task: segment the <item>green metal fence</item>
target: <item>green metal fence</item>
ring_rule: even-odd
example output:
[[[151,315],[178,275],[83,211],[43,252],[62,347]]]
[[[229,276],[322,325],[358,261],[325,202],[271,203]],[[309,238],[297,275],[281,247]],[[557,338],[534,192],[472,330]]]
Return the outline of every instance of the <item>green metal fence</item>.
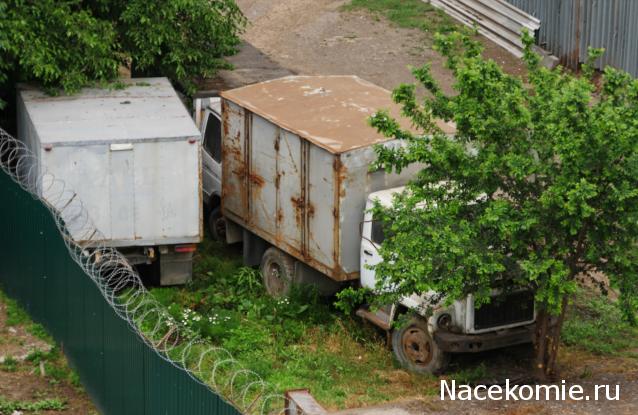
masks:
[[[205,385],[191,377],[188,373],[165,359],[140,339],[137,333],[113,311],[93,282],[72,259],[51,215],[43,204],[24,191],[0,170],[0,283],[8,295],[18,300],[34,319],[44,325],[60,345],[101,413],[122,415],[163,414],[179,414],[234,415],[240,413]]]

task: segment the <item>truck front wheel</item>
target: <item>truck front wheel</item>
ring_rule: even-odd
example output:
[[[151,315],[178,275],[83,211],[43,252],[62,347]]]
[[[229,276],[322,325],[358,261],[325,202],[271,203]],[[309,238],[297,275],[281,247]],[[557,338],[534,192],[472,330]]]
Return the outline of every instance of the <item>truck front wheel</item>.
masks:
[[[392,331],[392,347],[394,355],[398,361],[403,367],[412,372],[426,374],[435,374],[444,370],[449,362],[449,355],[440,350],[433,338],[429,333],[427,323],[424,319],[418,316],[414,316],[401,327]]]
[[[222,214],[219,205],[211,210],[208,219],[208,224],[209,230],[213,240],[219,241],[225,243],[226,241],[226,220]]]
[[[275,247],[270,247],[265,252],[262,257],[260,268],[265,288],[269,295],[276,298],[288,296],[294,280],[295,272],[295,259]]]

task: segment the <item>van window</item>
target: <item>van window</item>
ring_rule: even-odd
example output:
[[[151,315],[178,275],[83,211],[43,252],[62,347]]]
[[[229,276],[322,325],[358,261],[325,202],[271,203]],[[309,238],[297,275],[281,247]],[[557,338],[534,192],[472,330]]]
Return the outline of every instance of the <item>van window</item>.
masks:
[[[221,122],[216,116],[211,113],[208,117],[206,128],[204,136],[204,145],[205,149],[211,156],[216,162],[221,162]]]

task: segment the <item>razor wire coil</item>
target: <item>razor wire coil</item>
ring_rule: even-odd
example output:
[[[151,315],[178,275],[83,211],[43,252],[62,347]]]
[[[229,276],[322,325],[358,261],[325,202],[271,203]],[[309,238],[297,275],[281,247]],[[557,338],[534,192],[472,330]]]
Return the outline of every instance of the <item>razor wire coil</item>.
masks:
[[[186,373],[194,380],[206,386],[241,412],[247,414],[284,414],[285,397],[255,372],[242,366],[228,350],[208,343],[199,335],[173,319],[166,308],[147,290],[135,269],[121,253],[108,245],[105,237],[94,225],[89,213],[78,194],[63,181],[48,172],[40,172],[37,156],[22,142],[13,137],[0,128],[0,168],[20,187],[45,205],[50,212],[72,259],[96,285],[104,299],[121,319],[125,320],[142,341],[163,359]]]

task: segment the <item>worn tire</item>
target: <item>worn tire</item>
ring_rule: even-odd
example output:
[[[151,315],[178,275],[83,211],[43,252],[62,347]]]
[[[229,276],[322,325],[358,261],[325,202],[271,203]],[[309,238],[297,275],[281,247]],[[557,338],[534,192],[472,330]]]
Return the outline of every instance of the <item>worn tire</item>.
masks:
[[[260,270],[265,288],[269,295],[276,298],[284,297],[288,295],[295,280],[295,259],[275,247],[271,247],[263,253]]]
[[[226,242],[226,220],[222,214],[219,206],[212,209],[208,217],[208,228],[210,233],[213,240],[218,241],[224,243]]]
[[[406,369],[412,372],[424,374],[436,374],[445,370],[449,361],[449,354],[441,351],[429,332],[427,323],[421,316],[413,316],[401,327],[392,331],[392,347],[394,355],[398,362]]]

